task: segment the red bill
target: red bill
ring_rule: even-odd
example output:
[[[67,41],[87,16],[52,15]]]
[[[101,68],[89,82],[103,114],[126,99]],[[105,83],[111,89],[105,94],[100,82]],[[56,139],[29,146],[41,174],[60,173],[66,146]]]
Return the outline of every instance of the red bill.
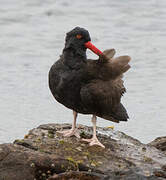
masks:
[[[89,41],[85,43],[85,47],[89,49],[99,56],[100,55],[104,54],[101,52],[103,51],[101,51],[92,44],[91,41]]]

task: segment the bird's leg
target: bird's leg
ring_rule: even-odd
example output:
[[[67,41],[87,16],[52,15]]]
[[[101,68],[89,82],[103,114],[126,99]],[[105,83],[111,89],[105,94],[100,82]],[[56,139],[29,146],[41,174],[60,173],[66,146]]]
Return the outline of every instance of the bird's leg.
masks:
[[[58,131],[56,132],[63,134],[63,136],[68,137],[73,136],[77,136],[75,137],[80,138],[80,136],[77,128],[76,127],[77,112],[73,111],[73,115],[74,117],[72,125],[72,128],[70,130]]]
[[[93,137],[90,139],[81,139],[84,141],[89,142],[90,147],[91,146],[96,145],[103,147],[101,148],[105,148],[105,146],[101,143],[99,141],[96,135],[96,119],[97,121],[96,115],[94,115],[92,116],[93,130]]]

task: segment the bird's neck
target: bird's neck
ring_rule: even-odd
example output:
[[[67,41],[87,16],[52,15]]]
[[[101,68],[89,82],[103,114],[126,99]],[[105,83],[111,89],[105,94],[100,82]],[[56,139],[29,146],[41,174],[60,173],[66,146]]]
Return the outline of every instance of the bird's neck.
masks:
[[[81,66],[81,64],[85,64],[87,59],[86,55],[86,51],[80,50],[79,49],[77,50],[70,48],[64,48],[63,51],[63,60],[64,64],[70,67],[71,68],[73,68]]]

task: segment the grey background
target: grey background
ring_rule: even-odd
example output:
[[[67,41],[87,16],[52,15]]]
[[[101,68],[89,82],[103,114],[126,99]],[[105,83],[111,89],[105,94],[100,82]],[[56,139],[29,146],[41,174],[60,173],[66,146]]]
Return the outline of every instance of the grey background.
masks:
[[[122,101],[128,110],[131,119],[126,123],[114,124],[116,130],[121,130],[146,143],[158,136],[166,135],[166,115],[165,111],[166,99],[165,101],[166,81],[166,22],[166,0],[102,0],[80,1],[74,0],[0,0],[0,102],[0,142],[10,142],[17,138],[21,138],[32,128],[45,123],[55,123],[72,122],[72,111],[57,103],[53,98],[48,88],[48,72],[50,67],[58,58],[61,53],[64,46],[64,40],[65,34],[76,26],[80,26],[88,29],[91,35],[92,41],[99,49],[104,50],[110,48],[115,48],[117,53],[116,56],[129,54],[132,57],[131,70],[125,74],[125,84],[127,91]],[[91,125],[90,116],[79,115],[78,119],[78,123]],[[114,123],[102,119],[98,119],[98,126],[108,126]],[[88,51],[88,57],[98,58]]]

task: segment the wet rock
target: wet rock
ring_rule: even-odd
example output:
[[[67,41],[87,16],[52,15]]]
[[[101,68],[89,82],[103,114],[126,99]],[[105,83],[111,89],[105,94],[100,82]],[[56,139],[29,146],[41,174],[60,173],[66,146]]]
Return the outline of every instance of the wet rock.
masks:
[[[98,136],[100,141],[105,145],[106,149],[96,146],[91,147],[86,143],[75,137],[64,137],[56,131],[71,128],[71,125],[67,124],[46,124],[33,129],[21,140],[17,140],[12,144],[4,144],[0,145],[0,180],[57,180],[64,179],[62,180],[74,179],[76,180],[85,179],[89,180],[94,179],[104,180],[109,179],[152,179],[164,179],[166,176],[166,154],[162,151],[154,147],[150,144],[146,145],[131,137],[121,132],[113,130],[109,128],[98,128]],[[78,125],[80,133],[84,138],[88,138],[92,136],[92,128],[82,125]]]
[[[70,172],[63,173],[59,174],[56,174],[51,177],[48,178],[48,180],[67,180],[71,179],[78,180],[76,179],[83,180],[105,180],[110,178],[108,176],[95,173],[91,172],[82,171],[76,172],[77,171],[72,171]]]
[[[160,150],[165,152],[166,155],[166,136],[162,137],[159,137],[155,139],[155,140],[148,144],[155,147]]]

